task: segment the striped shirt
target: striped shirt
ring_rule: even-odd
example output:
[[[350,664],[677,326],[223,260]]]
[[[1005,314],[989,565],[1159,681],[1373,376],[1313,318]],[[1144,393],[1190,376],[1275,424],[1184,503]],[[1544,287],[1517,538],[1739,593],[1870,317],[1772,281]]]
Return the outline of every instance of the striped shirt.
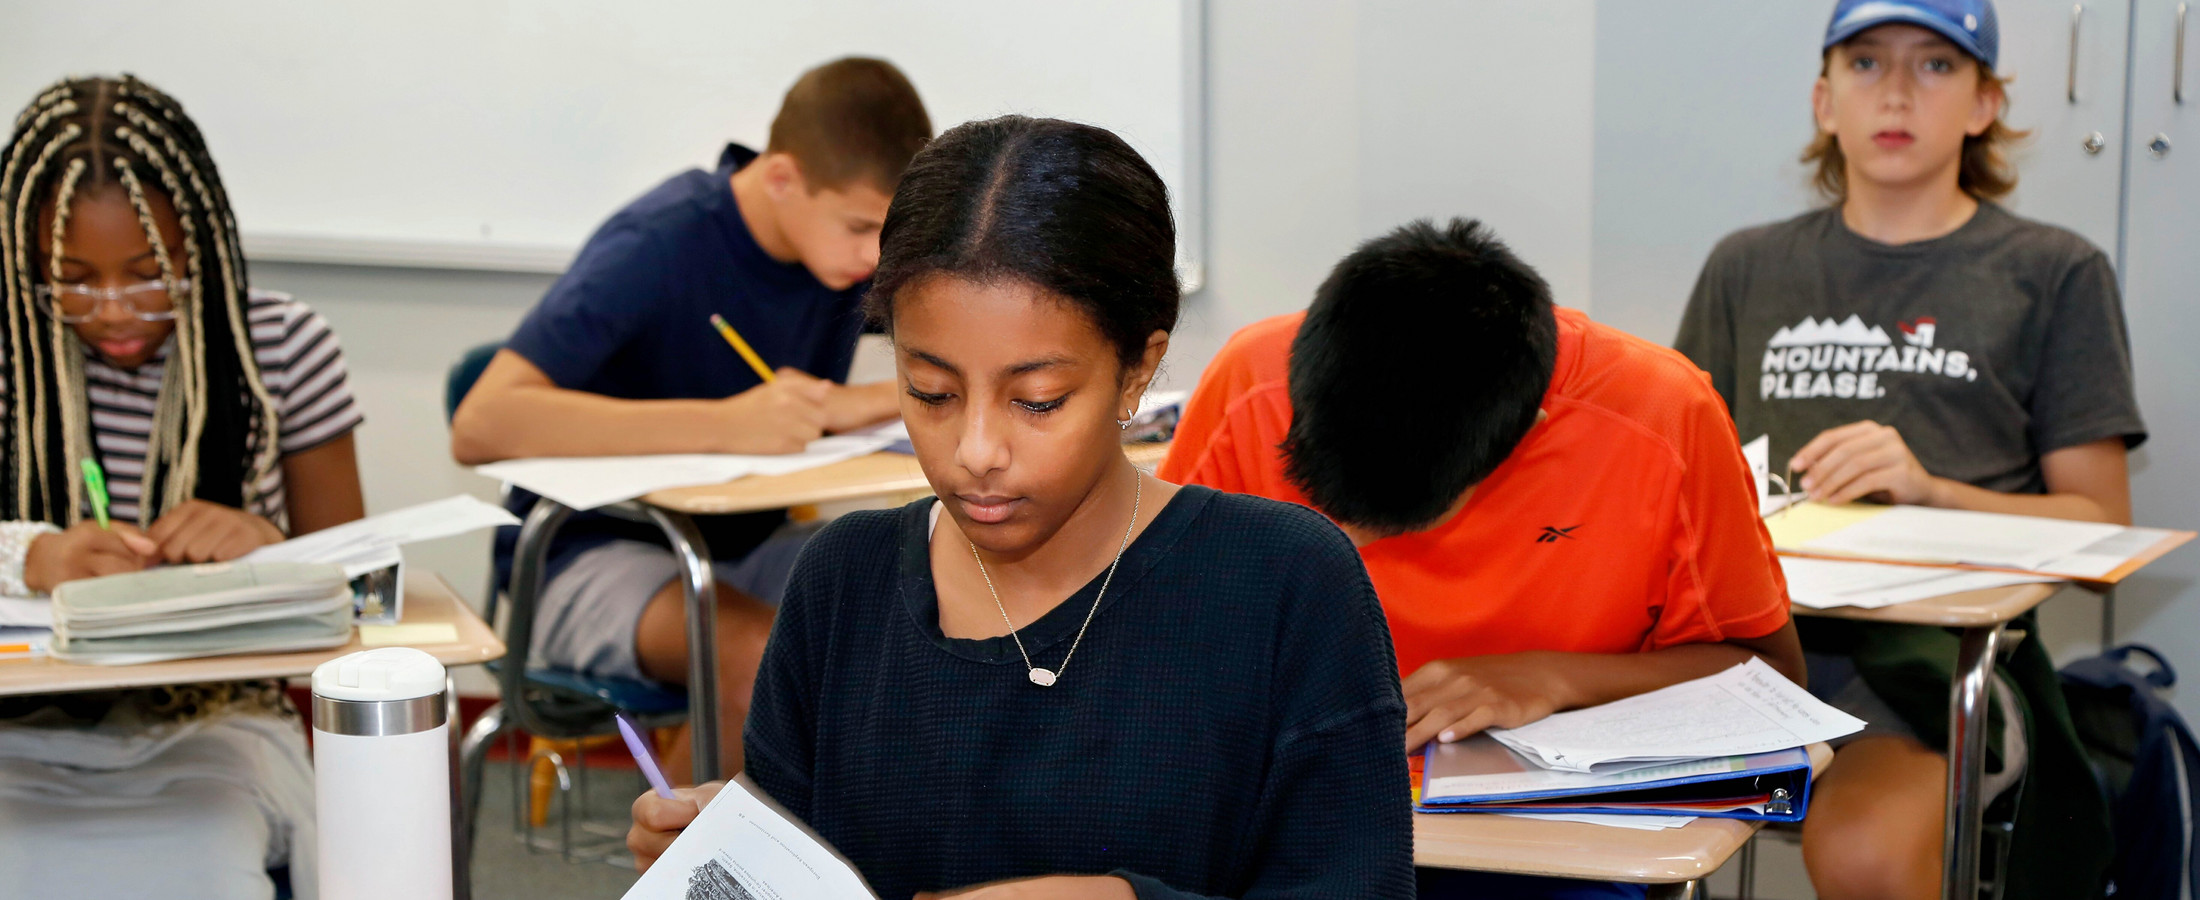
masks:
[[[280,453],[287,457],[349,433],[363,421],[348,385],[348,375],[337,337],[323,317],[284,293],[250,291],[247,312],[254,352],[266,388],[277,407]],[[113,517],[136,522],[139,516],[146,449],[171,340],[150,361],[133,371],[108,366],[89,346],[84,370],[94,439],[105,470]],[[249,511],[281,524],[286,510],[282,474],[279,466],[259,484],[262,499]]]

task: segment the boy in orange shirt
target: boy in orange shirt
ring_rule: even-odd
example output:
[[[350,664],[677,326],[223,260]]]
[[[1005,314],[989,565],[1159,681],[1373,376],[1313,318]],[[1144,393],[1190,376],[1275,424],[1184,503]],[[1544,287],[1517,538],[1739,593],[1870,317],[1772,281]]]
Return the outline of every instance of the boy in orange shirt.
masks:
[[[1160,478],[1306,504],[1331,517],[1359,547],[1390,623],[1408,708],[1404,750],[1462,739],[1489,727],[1518,727],[1559,711],[1600,704],[1720,671],[1754,655],[1801,683],[1804,667],[1778,566],[1730,416],[1703,373],[1678,353],[1594,323],[1577,311],[1554,307],[1546,283],[1477,222],[1454,220],[1443,228],[1422,220],[1365,244],[1335,267],[1307,311],[1259,321],[1235,335],[1209,365],[1186,408]],[[1562,885],[1478,882],[1473,887],[1506,896],[1555,896]]]

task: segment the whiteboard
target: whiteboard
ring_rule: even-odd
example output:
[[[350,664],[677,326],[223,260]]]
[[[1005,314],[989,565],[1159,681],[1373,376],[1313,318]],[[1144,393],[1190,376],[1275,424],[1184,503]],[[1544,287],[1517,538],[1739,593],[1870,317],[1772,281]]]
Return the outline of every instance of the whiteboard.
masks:
[[[597,225],[622,205],[681,169],[712,166],[728,139],[761,149],[782,93],[807,67],[848,54],[893,60],[914,82],[938,131],[959,122],[1013,112],[1090,122],[1118,132],[1153,164],[1172,190],[1187,278],[1197,282],[1202,229],[1202,0],[1135,0],[1069,4],[1008,0],[737,0],[374,0],[362,3],[279,0],[79,0],[9,4],[0,15],[0,101],[10,114],[63,75],[134,73],[178,98],[201,126],[230,192],[249,254],[262,259],[558,272]]]

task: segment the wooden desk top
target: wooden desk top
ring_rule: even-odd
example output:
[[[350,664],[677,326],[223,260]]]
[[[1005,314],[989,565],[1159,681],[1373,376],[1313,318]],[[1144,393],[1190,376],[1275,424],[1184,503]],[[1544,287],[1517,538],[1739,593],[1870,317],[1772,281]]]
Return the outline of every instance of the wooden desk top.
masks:
[[[1684,827],[1659,831],[1643,831],[1583,823],[1545,821],[1476,813],[1418,814],[1413,815],[1416,866],[1657,885],[1707,878],[1748,841],[1764,823],[1729,819],[1700,818]],[[1822,771],[1832,758],[1832,750],[1823,743],[1810,746],[1814,771]]]
[[[107,666],[67,663],[50,657],[0,661],[0,695],[77,692],[211,681],[280,678],[308,675],[322,663],[366,648],[355,631],[351,642],[343,648],[289,653],[213,657],[126,666]],[[485,663],[504,656],[505,647],[489,626],[466,605],[440,576],[426,574],[407,577],[403,625],[452,624],[459,635],[456,643],[417,645],[447,666]]]
[[[2006,623],[2035,608],[2063,587],[2065,581],[2017,585],[1944,595],[1873,609],[1845,608],[1817,609],[1791,604],[1792,615],[1932,626],[1975,628]]]
[[[831,502],[879,498],[911,493],[928,494],[932,491],[914,455],[880,452],[832,464],[779,476],[749,476],[721,484],[661,490],[642,497],[642,502],[667,510],[694,515],[717,515],[760,511]],[[1126,444],[1125,453],[1139,467],[1150,470],[1166,456],[1169,444]]]

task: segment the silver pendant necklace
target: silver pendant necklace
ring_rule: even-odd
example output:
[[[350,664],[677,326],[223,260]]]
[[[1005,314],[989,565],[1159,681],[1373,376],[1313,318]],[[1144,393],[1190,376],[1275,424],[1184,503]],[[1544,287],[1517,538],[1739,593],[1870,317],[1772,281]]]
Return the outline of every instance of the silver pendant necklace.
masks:
[[[973,542],[968,542],[986,585],[1009,630],[1009,634],[1027,665],[1029,680],[1040,687],[1049,687],[1054,685],[1074,655],[1101,602],[1126,549],[1139,516],[1143,478],[1142,474],[1134,486],[1134,510],[1118,550],[1089,611],[1060,667],[1052,671],[1036,666],[1031,659],[991,580],[980,553]]]

